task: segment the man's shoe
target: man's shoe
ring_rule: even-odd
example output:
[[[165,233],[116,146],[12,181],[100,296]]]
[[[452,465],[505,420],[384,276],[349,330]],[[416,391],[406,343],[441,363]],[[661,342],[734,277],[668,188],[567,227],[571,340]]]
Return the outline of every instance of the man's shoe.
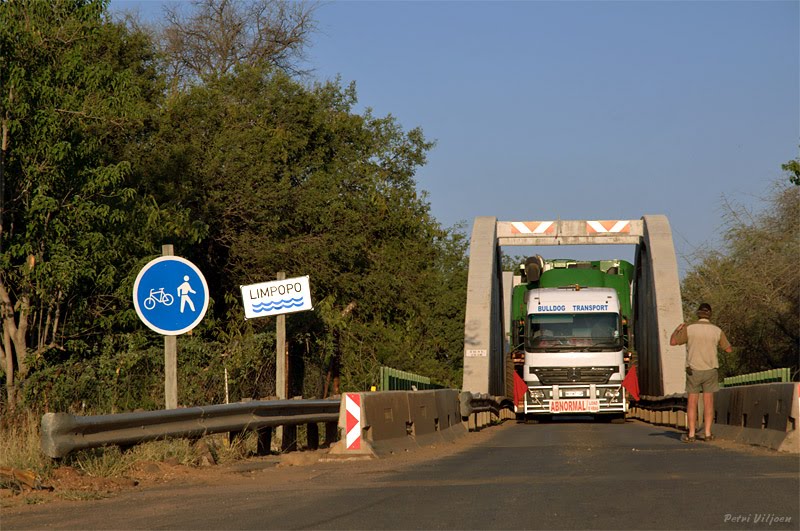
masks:
[[[683,434],[681,437],[681,442],[686,443],[691,443],[696,441],[696,437],[694,436],[690,436],[687,434]]]
[[[708,434],[710,435],[705,435],[704,440],[704,441],[709,442],[713,441],[715,440],[715,436],[712,434]]]

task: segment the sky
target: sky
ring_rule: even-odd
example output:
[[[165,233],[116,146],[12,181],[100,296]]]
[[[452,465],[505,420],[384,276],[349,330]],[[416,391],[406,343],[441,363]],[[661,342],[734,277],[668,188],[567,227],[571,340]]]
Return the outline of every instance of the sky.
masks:
[[[391,2],[336,1],[320,3],[315,14],[318,28],[307,51],[306,68],[313,70],[312,79],[356,82],[360,113],[369,107],[378,117],[390,114],[407,130],[418,126],[435,145],[417,176],[418,190],[426,192],[433,216],[446,228],[461,223],[469,234],[475,216],[493,216],[505,221],[640,219],[643,215],[663,214],[671,224],[680,273],[684,275],[699,250],[719,247],[726,222],[726,204],[756,212],[763,209],[776,181],[788,179],[780,165],[797,157],[800,140],[800,2],[794,1],[639,1]],[[633,259],[633,247],[588,246],[558,251],[559,257]],[[111,0],[111,11],[135,9],[146,19],[157,20],[163,4],[178,5],[180,1]],[[532,250],[552,258],[553,248],[542,247]],[[509,247],[508,254],[524,254],[531,249]]]

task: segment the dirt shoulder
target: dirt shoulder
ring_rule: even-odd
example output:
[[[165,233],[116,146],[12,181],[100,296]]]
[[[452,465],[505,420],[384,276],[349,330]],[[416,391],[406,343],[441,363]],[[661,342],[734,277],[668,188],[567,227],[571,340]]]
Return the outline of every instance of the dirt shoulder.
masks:
[[[44,504],[56,504],[113,498],[125,492],[175,486],[187,487],[209,485],[235,484],[247,482],[257,475],[260,482],[278,485],[308,480],[309,468],[313,466],[315,476],[338,472],[345,463],[349,472],[371,472],[378,473],[448,456],[485,442],[500,430],[508,429],[515,422],[509,421],[502,424],[488,427],[478,432],[470,432],[450,441],[434,443],[408,451],[400,450],[374,458],[333,456],[328,449],[292,452],[284,454],[249,458],[217,464],[206,463],[198,466],[186,466],[173,461],[139,461],[119,477],[93,477],[82,473],[70,466],[57,467],[50,478],[31,487],[19,481],[13,488],[0,489],[0,508],[5,514],[23,512],[29,507]]]

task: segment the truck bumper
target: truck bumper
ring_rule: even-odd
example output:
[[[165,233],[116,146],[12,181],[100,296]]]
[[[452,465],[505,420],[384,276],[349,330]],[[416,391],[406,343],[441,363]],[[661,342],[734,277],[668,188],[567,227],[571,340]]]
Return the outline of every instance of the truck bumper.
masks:
[[[624,390],[619,383],[607,384],[583,384],[577,383],[568,385],[538,386],[529,386],[525,398],[521,413],[532,415],[617,414],[628,412],[628,405]]]

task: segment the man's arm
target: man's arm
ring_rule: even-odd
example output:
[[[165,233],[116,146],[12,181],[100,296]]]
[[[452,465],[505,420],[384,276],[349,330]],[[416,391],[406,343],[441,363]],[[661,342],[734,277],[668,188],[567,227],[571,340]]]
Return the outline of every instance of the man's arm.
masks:
[[[731,353],[732,351],[732,347],[727,339],[727,338],[724,333],[724,332],[721,331],[720,335],[719,346],[723,351],[727,353]]]
[[[684,344],[687,342],[686,325],[685,323],[681,323],[673,332],[670,338],[670,345],[673,346]]]

